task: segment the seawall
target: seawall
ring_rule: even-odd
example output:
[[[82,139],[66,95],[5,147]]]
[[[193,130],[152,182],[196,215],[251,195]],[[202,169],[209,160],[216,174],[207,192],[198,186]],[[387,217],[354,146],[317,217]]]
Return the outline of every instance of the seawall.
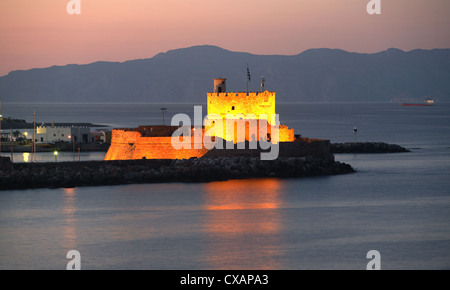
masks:
[[[0,190],[43,188],[65,188],[87,186],[98,186],[145,183],[182,182],[205,182],[235,179],[274,177],[287,178],[342,174],[355,172],[349,164],[337,162],[332,159],[317,159],[310,157],[283,157],[270,161],[262,161],[258,158],[240,156],[242,157],[219,157],[211,158],[205,157],[180,160],[157,159],[151,160],[103,161],[70,162],[52,163],[10,163],[4,159],[1,163],[0,172]]]
[[[206,149],[205,144],[195,143],[198,142],[197,138],[191,138],[190,149],[176,150],[172,144],[172,130],[174,131],[179,127],[163,126],[140,126],[139,128],[129,129],[117,129],[112,131],[112,141],[104,160],[110,161],[117,160],[144,159],[185,159],[207,157],[238,157],[242,156],[251,157],[260,157],[262,152],[268,152],[272,149],[264,150],[259,147],[256,149],[249,149],[249,141],[240,143],[244,149],[236,149],[241,147],[236,144],[232,145],[235,149]],[[285,157],[306,157],[311,156],[315,158],[330,158],[331,152],[331,145],[329,140],[324,140],[304,138],[299,138],[294,141],[288,142],[279,142],[279,152],[278,156]],[[220,138],[215,142],[222,142],[222,148],[230,148],[226,140]],[[191,130],[191,135],[194,136],[195,131]],[[198,139],[202,142],[202,137]],[[213,146],[206,146],[209,148]]]
[[[395,144],[389,144],[381,142],[350,142],[346,143],[335,143],[331,144],[331,153],[390,153],[398,153],[409,152],[411,151],[399,145]]]

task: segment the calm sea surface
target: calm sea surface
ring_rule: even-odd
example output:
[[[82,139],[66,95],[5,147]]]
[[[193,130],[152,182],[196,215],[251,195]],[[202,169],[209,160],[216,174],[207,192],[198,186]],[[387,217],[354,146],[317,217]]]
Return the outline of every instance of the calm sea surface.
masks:
[[[450,104],[437,104],[432,107],[403,107],[398,104],[333,104],[282,103],[277,105],[280,121],[307,137],[329,139],[333,142],[353,141],[353,128],[358,127],[356,141],[380,141],[399,144],[410,149],[412,153],[390,154],[338,154],[336,159],[350,164],[359,172],[347,175],[299,179],[261,179],[189,184],[182,183],[10,191],[0,191],[0,269],[66,269],[66,252],[77,249],[81,254],[81,269],[365,269],[369,259],[365,258],[368,251],[377,250],[381,253],[381,269],[450,269]],[[140,125],[163,123],[160,107],[167,106],[166,125],[174,113],[193,113],[193,104],[34,104],[2,103],[3,115],[32,121],[33,108],[36,107],[38,122],[89,122],[117,127],[134,127]],[[104,152],[82,153],[82,160],[102,160]],[[39,154],[40,162],[55,160],[51,154]],[[72,153],[60,155],[58,160],[72,161]],[[23,162],[24,154],[17,154],[14,161]]]

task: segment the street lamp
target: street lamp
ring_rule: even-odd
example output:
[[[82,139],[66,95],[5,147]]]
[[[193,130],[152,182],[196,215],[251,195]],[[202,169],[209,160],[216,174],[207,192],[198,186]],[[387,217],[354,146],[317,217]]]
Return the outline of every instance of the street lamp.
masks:
[[[165,125],[165,115],[167,108],[165,107],[160,108],[161,112],[162,110],[163,120],[163,125]]]
[[[75,138],[73,136],[69,135],[68,138],[71,139],[72,139],[73,151],[73,161],[75,161],[75,145],[74,141],[75,143]]]
[[[356,143],[356,137],[357,131],[358,131],[356,127],[355,126],[353,130],[354,138],[354,143]]]
[[[54,151],[55,161],[56,163],[57,161],[58,151]]]

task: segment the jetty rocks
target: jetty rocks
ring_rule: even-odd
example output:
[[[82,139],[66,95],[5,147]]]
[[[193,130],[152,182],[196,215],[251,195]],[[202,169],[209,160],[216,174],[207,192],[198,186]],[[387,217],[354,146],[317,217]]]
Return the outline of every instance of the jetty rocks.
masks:
[[[335,143],[331,144],[331,151],[333,154],[338,153],[396,153],[409,152],[411,151],[399,145],[395,144],[389,144],[381,142],[349,142],[347,143]]]
[[[0,190],[43,188],[67,188],[85,186],[98,186],[145,183],[182,182],[204,182],[234,179],[273,177],[287,178],[343,174],[356,172],[350,165],[335,161],[334,158],[319,159],[304,157],[280,157],[276,160],[264,161],[254,157],[227,157],[207,158],[203,157],[180,160],[151,160],[102,161],[29,163],[11,163],[3,162],[0,171]]]

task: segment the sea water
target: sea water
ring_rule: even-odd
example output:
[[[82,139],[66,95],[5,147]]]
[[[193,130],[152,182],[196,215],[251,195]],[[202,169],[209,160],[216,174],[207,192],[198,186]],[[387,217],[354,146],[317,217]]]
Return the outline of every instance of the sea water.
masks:
[[[382,154],[337,154],[335,159],[352,165],[358,173],[344,175],[295,179],[266,179],[232,180],[223,182],[151,184],[9,191],[0,191],[0,269],[65,269],[68,262],[66,255],[69,250],[79,250],[82,269],[365,269],[370,260],[366,256],[371,249],[380,252],[381,269],[450,269],[450,104],[437,104],[431,107],[403,107],[398,104],[282,103],[277,105],[280,121],[305,137],[329,139],[333,142],[358,141],[379,141],[398,144],[411,149],[410,153]],[[29,116],[35,106],[41,121],[68,122],[89,122],[117,127],[133,127],[141,125],[162,123],[161,104],[11,104],[3,104],[3,115],[30,120]],[[172,114],[181,113],[193,114],[193,104],[164,104],[169,109],[164,121],[167,125]],[[102,159],[102,153],[90,153],[85,160]],[[353,134],[353,127],[358,127],[357,135]]]

